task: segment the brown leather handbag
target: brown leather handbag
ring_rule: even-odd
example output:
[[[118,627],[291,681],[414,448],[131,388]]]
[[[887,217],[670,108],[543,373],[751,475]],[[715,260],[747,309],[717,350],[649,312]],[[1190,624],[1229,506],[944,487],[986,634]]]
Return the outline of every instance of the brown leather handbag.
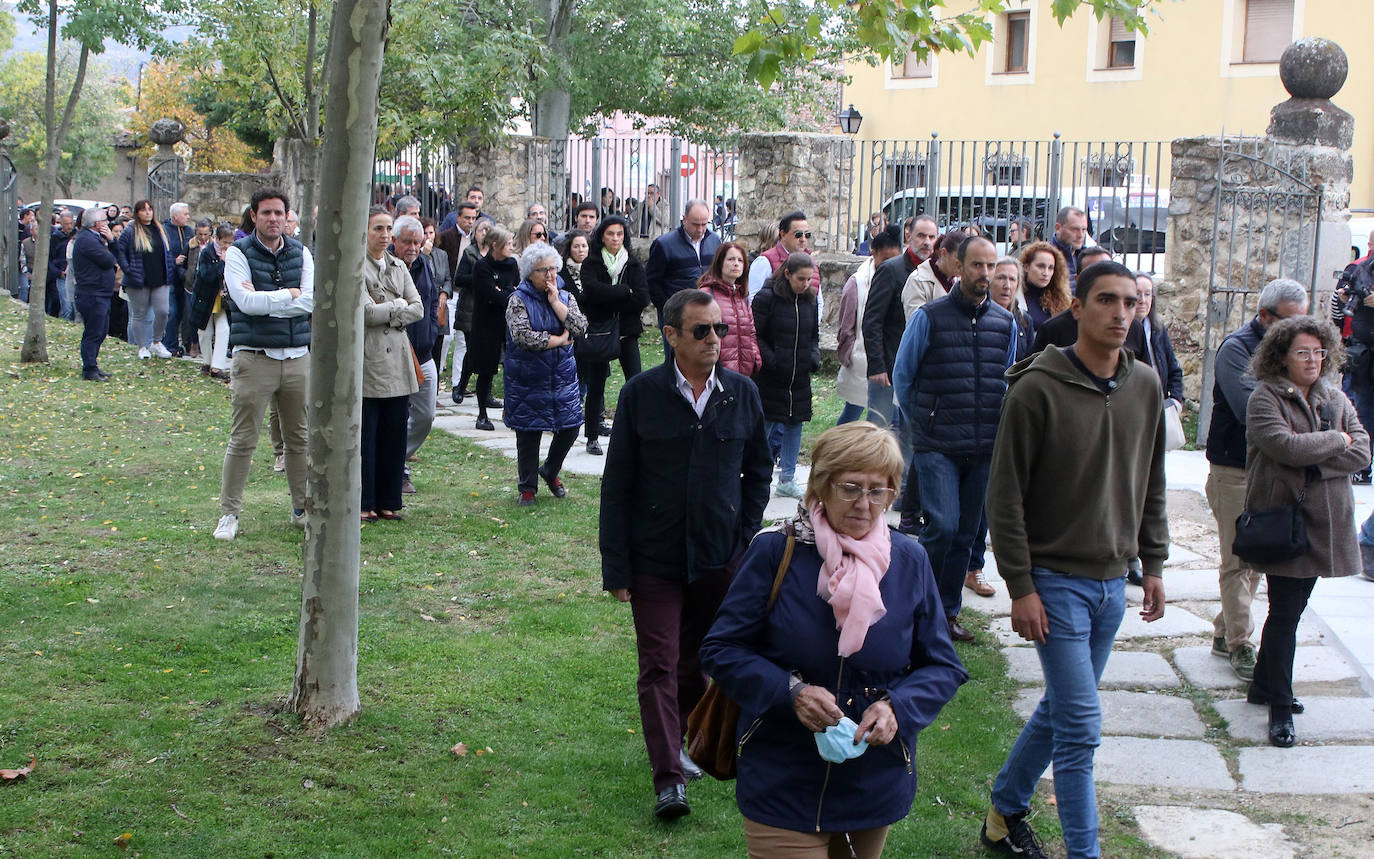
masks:
[[[690,714],[687,723],[687,751],[690,758],[705,772],[718,780],[729,780],[736,777],[736,737],[740,708],[713,680]],[[795,544],[795,536],[789,532],[785,549],[774,579],[767,605],[766,614],[775,602],[792,557]]]

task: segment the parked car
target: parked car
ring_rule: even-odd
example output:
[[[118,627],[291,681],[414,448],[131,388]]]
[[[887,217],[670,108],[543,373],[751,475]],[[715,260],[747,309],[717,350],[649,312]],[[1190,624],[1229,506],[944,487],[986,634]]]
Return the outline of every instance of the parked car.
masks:
[[[76,199],[56,199],[54,203],[54,214],[60,214],[64,211],[72,212],[75,216],[87,208],[96,207],[104,208],[112,203],[94,200]],[[22,209],[37,212],[41,204],[37,202],[26,204]]]

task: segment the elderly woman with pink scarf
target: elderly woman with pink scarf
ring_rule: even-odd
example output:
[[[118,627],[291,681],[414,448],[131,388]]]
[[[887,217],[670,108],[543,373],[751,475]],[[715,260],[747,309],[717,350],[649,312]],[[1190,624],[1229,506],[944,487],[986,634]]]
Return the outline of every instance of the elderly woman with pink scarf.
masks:
[[[934,720],[968,677],[952,645],[928,558],[916,541],[889,528],[884,517],[902,477],[902,458],[894,436],[869,422],[851,422],[825,432],[815,446],[807,489],[796,516],[783,525],[760,532],[747,551],[700,652],[704,669],[741,708],[737,740],[737,798],[751,857],[809,855],[880,856],[891,825],[906,816],[916,793],[916,735]]]

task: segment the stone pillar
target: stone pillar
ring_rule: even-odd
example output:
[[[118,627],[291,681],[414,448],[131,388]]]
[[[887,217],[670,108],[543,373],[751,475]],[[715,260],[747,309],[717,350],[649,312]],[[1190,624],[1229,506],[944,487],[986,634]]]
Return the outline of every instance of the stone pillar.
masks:
[[[483,212],[515,233],[523,221],[529,205],[537,201],[548,203],[550,144],[546,138],[525,136],[508,136],[491,145],[456,145],[452,151],[453,174],[453,194],[459,200],[469,186],[479,185],[484,191]],[[555,223],[555,213],[550,211],[550,222]]]
[[[1280,62],[1280,76],[1291,98],[1272,109],[1269,130],[1263,138],[1201,137],[1173,140],[1171,148],[1170,216],[1167,227],[1167,276],[1157,287],[1156,308],[1167,324],[1183,372],[1187,397],[1201,400],[1200,433],[1210,419],[1210,349],[1214,351],[1223,335],[1254,315],[1258,288],[1279,272],[1307,284],[1312,281],[1315,261],[1316,311],[1321,314],[1340,271],[1350,260],[1349,201],[1353,164],[1349,151],[1353,136],[1353,119],[1329,100],[1343,85],[1348,69],[1345,53],[1332,41],[1309,37],[1287,47]],[[1320,187],[1323,193],[1319,240],[1315,215],[1298,222],[1286,206],[1309,187]],[[1218,286],[1230,271],[1230,287],[1252,289],[1250,296],[1210,296],[1215,247]],[[1223,143],[1227,152],[1243,152],[1251,158],[1227,158],[1224,175],[1218,176]],[[1257,192],[1232,205],[1231,196],[1236,188]],[[1291,232],[1286,242],[1278,241],[1281,228]],[[1265,211],[1264,200],[1270,199],[1274,211]],[[1207,336],[1209,312],[1211,316],[1211,338]]]
[[[180,121],[173,119],[159,119],[148,130],[148,139],[156,145],[156,152],[148,159],[148,198],[152,202],[156,219],[160,221],[168,217],[170,205],[180,199],[180,181],[183,165],[180,158],[173,150],[173,146],[184,138],[185,127]]]

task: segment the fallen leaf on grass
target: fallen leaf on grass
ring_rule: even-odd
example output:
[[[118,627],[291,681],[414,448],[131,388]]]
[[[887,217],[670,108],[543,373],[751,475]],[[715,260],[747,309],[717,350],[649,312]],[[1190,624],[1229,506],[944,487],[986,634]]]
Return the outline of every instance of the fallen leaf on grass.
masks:
[[[457,757],[463,757],[467,755],[468,751],[465,743],[460,742],[451,747],[451,752]]]
[[[114,838],[114,844],[122,849],[127,849],[128,845],[132,841],[133,835],[131,832],[125,832]]]
[[[0,780],[9,781],[28,776],[36,767],[36,755],[31,755],[31,761],[28,766],[15,769],[0,769]]]

